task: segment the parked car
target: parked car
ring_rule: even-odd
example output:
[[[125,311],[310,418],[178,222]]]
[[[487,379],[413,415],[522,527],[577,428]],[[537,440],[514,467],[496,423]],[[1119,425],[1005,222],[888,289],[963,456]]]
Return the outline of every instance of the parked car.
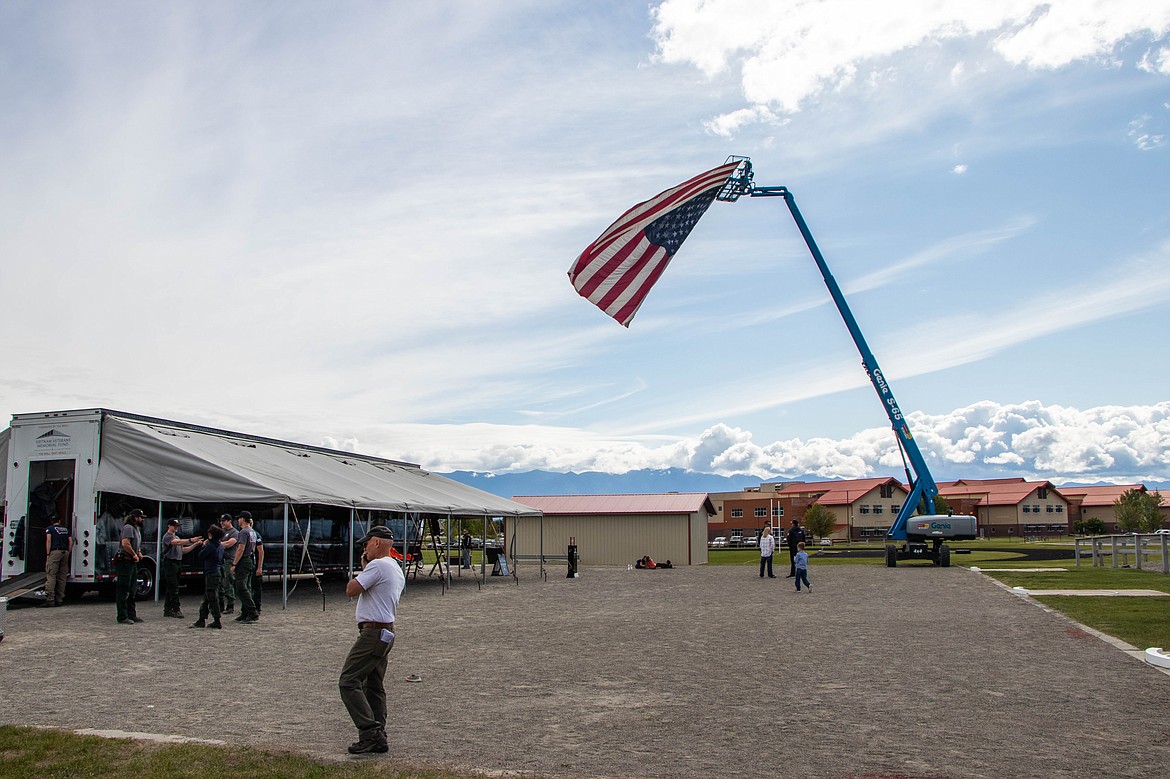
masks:
[[[758,546],[758,537],[750,536],[743,539],[743,544],[747,546]]]
[[[1155,534],[1162,535],[1170,535],[1170,529],[1159,529],[1155,531],[1154,530]]]
[[[714,538],[710,543],[710,547],[714,548],[718,548],[727,547],[728,543],[727,537],[721,536]]]
[[[743,537],[740,535],[732,535],[729,540],[729,546],[736,547],[740,547],[743,543]]]

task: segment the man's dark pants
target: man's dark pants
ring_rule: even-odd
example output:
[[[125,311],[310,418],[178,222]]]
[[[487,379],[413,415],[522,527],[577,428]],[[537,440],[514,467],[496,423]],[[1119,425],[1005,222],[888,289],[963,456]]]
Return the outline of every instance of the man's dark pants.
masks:
[[[220,579],[220,586],[219,605],[221,610],[230,608],[234,609],[236,595],[235,590],[235,578],[230,569],[233,550],[228,550],[222,565]]]
[[[164,559],[162,563],[162,591],[165,614],[179,613],[181,611],[179,599],[179,582],[180,560]]]
[[[219,597],[221,586],[221,577],[219,573],[210,574],[204,573],[204,597],[200,607],[199,616],[200,622],[205,621],[209,614],[218,622],[221,617],[221,611],[219,601]]]
[[[761,556],[760,569],[760,575],[762,578],[765,574],[765,568],[766,566],[768,576],[773,577],[773,555],[770,554],[765,556]]]
[[[116,580],[116,607],[117,617],[119,621],[136,618],[136,597],[135,593],[137,565],[133,559],[119,559],[115,564]]]
[[[261,603],[263,580],[261,571],[257,570],[253,575],[251,589],[253,600],[256,608],[256,612],[260,613],[262,609]]]
[[[246,618],[256,617],[258,613],[252,595],[252,581],[255,569],[255,558],[244,556],[237,565],[235,575],[236,596],[240,603],[240,616]]]
[[[359,732],[361,740],[380,738],[384,732],[386,720],[386,700],[384,681],[388,656],[394,642],[384,643],[380,640],[381,628],[372,627],[361,629],[357,640],[349,652],[339,678],[339,687],[342,701]]]

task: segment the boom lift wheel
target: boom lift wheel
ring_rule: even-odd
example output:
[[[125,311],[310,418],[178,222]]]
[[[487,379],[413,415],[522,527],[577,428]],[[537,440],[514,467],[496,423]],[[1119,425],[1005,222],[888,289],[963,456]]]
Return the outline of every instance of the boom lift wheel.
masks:
[[[944,544],[939,547],[939,565],[942,567],[950,567],[950,549],[948,545]]]
[[[886,567],[896,567],[897,563],[897,549],[895,545],[887,544],[885,548],[885,561]]]

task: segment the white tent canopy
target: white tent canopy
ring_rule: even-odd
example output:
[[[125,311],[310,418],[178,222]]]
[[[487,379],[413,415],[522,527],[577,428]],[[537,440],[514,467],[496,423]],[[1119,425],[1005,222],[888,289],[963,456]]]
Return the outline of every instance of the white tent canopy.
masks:
[[[102,425],[101,447],[96,490],[165,501],[309,503],[395,511],[421,512],[461,516],[538,516],[539,511],[426,471],[414,465],[406,463],[113,412],[106,412]]]

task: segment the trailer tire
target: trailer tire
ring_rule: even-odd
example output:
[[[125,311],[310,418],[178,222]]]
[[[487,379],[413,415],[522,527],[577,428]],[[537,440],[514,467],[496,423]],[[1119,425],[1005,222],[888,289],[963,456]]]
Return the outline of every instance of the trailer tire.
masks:
[[[897,548],[893,545],[887,545],[885,548],[885,561],[886,567],[895,568],[897,564]]]
[[[950,547],[944,544],[939,548],[939,565],[942,567],[951,567],[950,554]]]
[[[135,581],[135,596],[137,600],[145,600],[152,597],[155,585],[155,571],[153,562],[143,559],[139,564],[136,572]]]

